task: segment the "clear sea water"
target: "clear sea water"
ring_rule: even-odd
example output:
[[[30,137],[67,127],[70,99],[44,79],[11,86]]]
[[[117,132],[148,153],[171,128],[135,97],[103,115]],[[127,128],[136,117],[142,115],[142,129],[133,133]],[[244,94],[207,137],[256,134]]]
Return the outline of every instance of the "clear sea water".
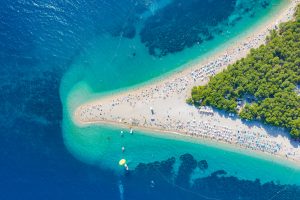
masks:
[[[276,12],[286,2],[282,0],[135,0],[63,1],[51,0],[15,1],[2,0],[0,7],[0,32],[1,88],[0,159],[0,199],[177,199],[300,199],[300,170],[288,165],[284,165],[272,158],[268,159],[252,155],[220,145],[207,144],[180,137],[135,131],[133,135],[128,134],[127,129],[124,137],[120,137],[120,128],[115,127],[93,126],[82,128],[75,126],[70,119],[70,115],[76,106],[85,101],[141,84],[178,70],[192,60],[200,59],[217,50]],[[120,158],[126,158],[131,172],[127,173],[117,165]],[[207,162],[209,168],[203,169],[203,159]],[[125,153],[120,150],[122,146],[126,147]]]

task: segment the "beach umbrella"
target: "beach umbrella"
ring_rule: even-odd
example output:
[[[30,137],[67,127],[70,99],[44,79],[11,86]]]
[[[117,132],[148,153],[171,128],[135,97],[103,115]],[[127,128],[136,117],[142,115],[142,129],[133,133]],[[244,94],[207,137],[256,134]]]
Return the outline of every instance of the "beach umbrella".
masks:
[[[119,165],[122,166],[126,164],[126,160],[125,159],[122,159],[119,161]]]

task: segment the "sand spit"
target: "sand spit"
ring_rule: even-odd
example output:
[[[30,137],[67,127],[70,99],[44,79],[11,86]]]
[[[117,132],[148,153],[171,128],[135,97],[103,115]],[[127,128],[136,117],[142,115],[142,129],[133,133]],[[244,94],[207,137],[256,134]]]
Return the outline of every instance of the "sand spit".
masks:
[[[300,2],[300,0],[291,0],[282,8],[280,12],[255,28],[248,34],[235,40],[232,44],[213,55],[163,79],[144,86],[109,96],[83,104],[76,109],[73,114],[73,120],[80,126],[84,126],[95,123],[110,123],[148,129],[158,130],[172,132],[193,136],[199,138],[228,143],[240,147],[279,156],[300,163],[300,145],[290,140],[286,131],[282,129],[264,125],[254,122],[246,122],[241,120],[235,116],[214,110],[208,107],[203,107],[200,109],[188,105],[184,102],[190,95],[192,86],[207,84],[209,77],[221,71],[229,65],[246,56],[249,52],[251,48],[256,48],[265,42],[265,39],[271,29],[275,29],[279,23],[287,21],[292,19],[296,5]]]

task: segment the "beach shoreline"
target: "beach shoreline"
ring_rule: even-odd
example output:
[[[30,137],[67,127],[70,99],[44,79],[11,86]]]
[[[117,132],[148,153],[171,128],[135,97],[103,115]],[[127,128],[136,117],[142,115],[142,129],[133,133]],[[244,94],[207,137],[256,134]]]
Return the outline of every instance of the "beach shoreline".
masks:
[[[271,29],[274,29],[278,24],[292,19],[294,9],[300,0],[289,0],[286,4],[276,15],[255,27],[253,31],[238,39],[233,44],[228,46],[205,59],[201,59],[196,63],[188,64],[179,71],[145,85],[125,91],[109,96],[87,102],[77,108],[72,115],[72,119],[77,126],[87,126],[93,124],[109,124],[127,128],[132,127],[139,130],[143,130],[176,134],[193,138],[227,144],[235,147],[269,155],[286,160],[300,166],[300,145],[292,144],[285,130],[269,128],[260,124],[256,124],[252,126],[246,125],[242,120],[227,116],[222,113],[217,113],[210,108],[206,108],[200,113],[195,107],[189,106],[184,101],[190,96],[191,88],[197,85],[204,85],[209,81],[209,77],[220,72],[229,65],[246,56],[252,48],[256,48],[265,43],[265,39]],[[247,138],[244,138],[240,141],[244,130],[248,138],[258,139],[263,143],[243,145],[243,141],[247,143]],[[269,152],[263,151],[262,145],[266,145]],[[258,145],[259,148],[254,148],[250,145]],[[150,114],[150,110],[156,114]],[[276,134],[272,134],[275,129]],[[214,134],[209,133],[213,130]],[[293,153],[289,152],[293,149]]]
[[[238,145],[220,140],[214,140],[207,137],[196,136],[194,135],[190,135],[187,133],[169,130],[158,129],[139,126],[135,126],[128,124],[124,123],[120,123],[113,121],[90,121],[92,122],[82,123],[78,126],[82,127],[95,126],[113,127],[115,129],[121,129],[124,134],[131,134],[129,130],[133,130],[134,132],[138,132],[142,131],[145,135],[165,138],[169,139],[173,139],[190,142],[207,146],[224,150],[226,151],[238,153],[272,162],[288,167],[290,167],[296,170],[300,170],[300,162],[291,158],[287,158],[277,154],[272,154],[265,152],[246,148],[242,145]],[[176,136],[176,138],[173,137]]]

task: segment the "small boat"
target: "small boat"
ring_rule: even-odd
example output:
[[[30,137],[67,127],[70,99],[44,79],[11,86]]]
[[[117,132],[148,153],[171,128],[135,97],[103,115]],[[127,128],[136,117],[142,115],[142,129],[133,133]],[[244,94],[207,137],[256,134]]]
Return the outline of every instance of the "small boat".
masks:
[[[130,128],[130,134],[133,134],[133,130],[134,129]]]
[[[126,151],[125,150],[125,147],[123,145],[122,147],[122,152]]]
[[[126,160],[125,159],[122,159],[119,161],[119,165],[122,166],[126,164]]]
[[[129,169],[128,165],[125,163],[124,166],[126,171],[130,170]]]

